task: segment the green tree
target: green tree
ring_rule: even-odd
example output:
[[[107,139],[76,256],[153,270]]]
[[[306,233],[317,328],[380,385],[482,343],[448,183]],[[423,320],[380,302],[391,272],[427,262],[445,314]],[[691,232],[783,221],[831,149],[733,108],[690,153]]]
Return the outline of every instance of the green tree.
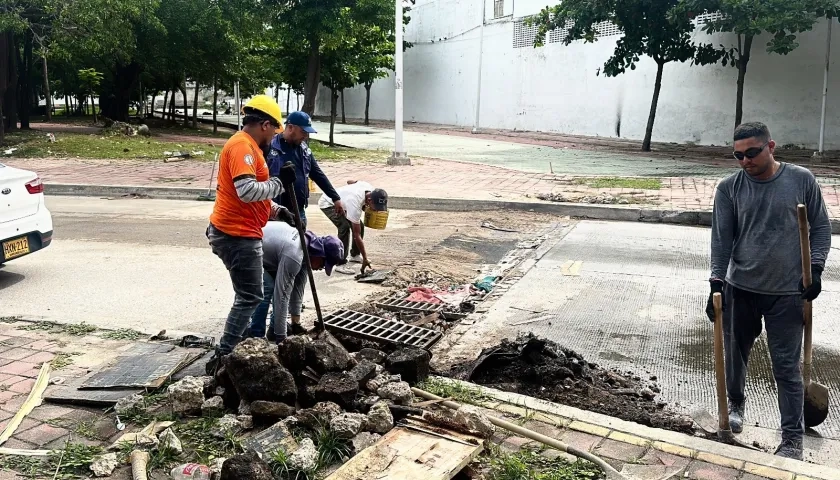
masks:
[[[78,75],[80,86],[85,95],[91,97],[91,107],[94,119],[93,120],[95,124],[97,121],[96,106],[93,97],[99,88],[102,82],[103,74],[90,67],[89,69],[85,69],[79,70]]]
[[[394,36],[378,26],[371,26],[363,29],[359,36],[359,50],[357,59],[359,68],[358,82],[364,86],[366,93],[364,119],[364,124],[369,125],[369,112],[371,88],[374,82],[378,79],[388,77],[388,71],[394,71]]]
[[[741,124],[743,116],[743,97],[747,70],[755,37],[763,32],[769,32],[772,36],[766,45],[767,52],[786,55],[798,47],[797,34],[811,30],[818,19],[822,17],[836,17],[838,8],[838,0],[682,0],[673,14],[674,18],[691,19],[702,13],[721,13],[718,17],[714,17],[705,23],[702,28],[706,33],[729,32],[736,34],[737,44],[729,47],[721,45],[720,49],[724,63],[736,67],[738,71],[735,122],[736,126]]]
[[[534,46],[542,46],[547,33],[555,29],[566,29],[567,33],[562,42],[567,45],[576,40],[583,40],[588,43],[597,41],[599,24],[610,21],[620,29],[622,36],[618,40],[613,54],[604,64],[604,75],[613,77],[635,69],[642,56],[650,57],[657,64],[657,72],[645,136],[642,147],[642,151],[650,151],[652,138],[664,67],[668,62],[685,62],[690,60],[701,64],[713,62],[721,55],[710,45],[695,45],[690,37],[695,27],[689,18],[681,17],[670,18],[669,13],[679,0],[564,0],[561,4],[544,9],[529,21],[539,26]]]
[[[331,92],[330,105],[330,129],[329,142],[330,146],[334,146],[334,127],[336,119],[339,93],[346,88],[351,88],[357,84],[359,79],[359,41],[355,33],[359,27],[355,22],[350,13],[349,8],[339,18],[336,27],[335,35],[325,39],[321,56],[322,65],[321,72],[321,81]]]

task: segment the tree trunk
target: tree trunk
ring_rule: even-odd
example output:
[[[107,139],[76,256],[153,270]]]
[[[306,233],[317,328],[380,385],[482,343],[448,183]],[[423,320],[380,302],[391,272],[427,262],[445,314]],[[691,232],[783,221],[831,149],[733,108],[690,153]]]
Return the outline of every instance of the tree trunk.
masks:
[[[13,33],[9,33],[7,46],[8,50],[5,54],[8,55],[7,76],[7,87],[4,94],[3,104],[6,118],[5,121],[6,132],[17,130],[18,108],[17,96],[19,92],[18,88],[19,80],[19,51],[17,39]]]
[[[308,59],[306,80],[304,86],[304,102],[301,110],[311,115],[314,115],[315,105],[317,93],[320,81],[321,64],[320,53],[320,40],[317,36],[310,39],[310,50]]]
[[[138,62],[133,61],[128,64],[119,64],[115,67],[113,84],[103,83],[102,93],[100,96],[100,113],[105,117],[117,121],[127,122],[129,115],[129,109],[131,102],[131,95],[136,86],[139,79],[142,67]]]
[[[287,116],[290,112],[290,100],[291,88],[287,86],[287,94],[286,111]]]
[[[341,98],[341,110],[342,124],[346,124],[345,105],[344,89],[343,88],[340,92]]]
[[[366,83],[365,86],[366,92],[365,113],[364,124],[369,126],[369,112],[370,98],[372,83]]]
[[[48,64],[47,59],[45,54],[42,58],[43,87],[45,93],[46,121],[52,121],[52,99],[49,79],[48,70]]]
[[[214,86],[213,95],[213,132],[216,133],[218,132],[217,115],[217,105],[218,87],[216,79],[214,77],[214,81],[213,88]]]
[[[21,65],[22,69],[19,85],[19,113],[21,124],[21,129],[30,130],[30,118],[32,109],[33,89],[32,81],[33,67],[33,46],[34,38],[31,30],[27,29],[24,35],[24,40],[23,57]]]
[[[277,84],[275,84],[275,102],[279,104],[279,85]]]
[[[744,39],[743,47],[739,53],[738,66],[738,75],[736,101],[735,127],[739,126],[742,122],[743,116],[743,99],[745,82],[745,78],[750,57],[751,46],[754,38],[752,35],[747,35]]]
[[[169,111],[169,118],[171,122],[176,122],[175,111],[175,105],[176,101],[175,97],[177,89],[173,87],[172,91],[172,95],[170,100]]]
[[[180,87],[181,92],[183,97],[184,111],[184,127],[189,127],[189,117],[188,113],[189,109],[187,96],[186,89],[186,83],[184,82]]]
[[[197,81],[195,84],[195,89],[193,101],[193,128],[198,128],[198,118],[197,109],[199,94],[199,85]]]
[[[64,96],[65,104],[64,103],[65,116],[69,117],[71,109],[72,109],[72,103],[69,96],[65,94]]]
[[[93,122],[94,124],[98,123],[97,114],[96,110],[95,97],[91,94],[90,99],[91,108],[93,116]]]
[[[657,107],[661,89],[661,84],[664,66],[665,62],[659,61],[661,62],[657,62],[658,66],[654,90],[646,132],[642,147],[642,151],[648,152],[651,151],[651,143],[656,114]]]
[[[153,118],[154,116],[154,111],[157,93],[156,93],[152,96],[151,103],[151,112]],[[144,112],[144,116],[147,117],[148,115],[148,108],[146,108]]]
[[[165,92],[163,101],[162,114],[162,119],[165,120],[166,118],[167,107],[169,98],[169,92],[168,88]],[[152,108],[153,114],[154,112],[155,106],[153,103]]]
[[[329,146],[334,146],[334,127],[336,120],[337,112],[338,94],[335,89],[331,89],[331,106],[330,125]]]

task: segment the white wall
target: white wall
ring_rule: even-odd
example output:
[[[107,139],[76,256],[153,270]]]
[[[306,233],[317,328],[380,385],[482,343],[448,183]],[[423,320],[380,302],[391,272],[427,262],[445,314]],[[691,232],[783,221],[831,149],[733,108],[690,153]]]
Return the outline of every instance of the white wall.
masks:
[[[594,45],[576,42],[568,46],[553,42],[540,49],[513,47],[514,21],[511,17],[493,20],[493,0],[419,0],[412,11],[405,38],[415,45],[405,53],[405,121],[473,126],[475,113],[480,25],[482,1],[487,1],[487,22],[484,31],[480,127],[616,137],[619,118],[621,138],[640,139],[644,137],[657,66],[651,59],[643,58],[637,69],[611,79],[597,73],[611,54],[619,36],[602,37]],[[818,141],[826,27],[824,20],[816,29],[799,37],[800,47],[787,57],[765,53],[766,36],[756,38],[747,75],[743,119],[767,122],[779,143],[815,147]],[[653,140],[721,145],[729,143],[733,126],[737,71],[731,67],[669,63],[665,68]],[[840,71],[831,77],[826,137],[828,148],[840,148]],[[372,88],[370,113],[372,119],[394,119],[393,81],[392,77],[378,81]],[[504,8],[515,18],[534,13],[546,6],[546,0],[520,0]],[[344,92],[348,117],[364,116],[364,88]],[[735,41],[729,34],[712,37],[698,31],[695,36],[696,41],[728,44]],[[318,98],[318,114],[329,114],[329,92],[323,88]],[[834,35],[832,49],[840,57],[840,34]]]

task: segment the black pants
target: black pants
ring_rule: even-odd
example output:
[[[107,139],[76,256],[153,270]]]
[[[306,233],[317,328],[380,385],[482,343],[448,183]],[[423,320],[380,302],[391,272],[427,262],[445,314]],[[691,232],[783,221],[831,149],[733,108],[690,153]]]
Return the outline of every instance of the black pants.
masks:
[[[727,285],[725,291],[724,335],[728,397],[730,401],[741,405],[745,400],[745,386],[748,360],[752,347],[762,331],[762,316],[764,321],[774,377],[778,388],[778,400],[781,417],[782,435],[784,439],[801,440],[804,433],[803,413],[804,399],[804,389],[800,366],[800,359],[803,336],[803,301],[799,295],[766,295],[749,292]]]
[[[337,236],[344,246],[344,258],[347,259],[348,252],[352,258],[353,257],[360,255],[360,251],[355,241],[350,248],[350,243],[352,235],[352,223],[344,216],[337,214],[334,207],[330,207],[321,210],[328,217],[337,228],[338,230]],[[364,224],[360,222],[360,236],[364,238]]]

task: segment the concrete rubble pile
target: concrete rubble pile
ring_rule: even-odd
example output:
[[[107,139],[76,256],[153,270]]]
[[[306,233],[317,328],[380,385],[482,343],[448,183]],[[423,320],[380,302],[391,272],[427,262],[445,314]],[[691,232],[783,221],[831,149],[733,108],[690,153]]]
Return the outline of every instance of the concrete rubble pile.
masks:
[[[428,377],[431,356],[426,350],[398,347],[390,353],[367,347],[352,353],[327,332],[315,336],[303,335],[289,337],[278,346],[263,339],[248,339],[242,342],[224,360],[215,377],[187,377],[169,387],[170,402],[174,412],[184,415],[200,415],[219,418],[214,434],[222,438],[231,431],[246,431],[243,443],[247,447],[249,438],[269,434],[271,445],[262,451],[255,449],[263,458],[258,462],[249,452],[228,460],[221,469],[221,478],[255,479],[266,478],[261,462],[281,446],[290,462],[301,471],[311,467],[317,459],[317,431],[327,429],[351,446],[353,454],[371,445],[395,426],[395,420],[417,411],[410,408],[413,398],[410,386]]]

